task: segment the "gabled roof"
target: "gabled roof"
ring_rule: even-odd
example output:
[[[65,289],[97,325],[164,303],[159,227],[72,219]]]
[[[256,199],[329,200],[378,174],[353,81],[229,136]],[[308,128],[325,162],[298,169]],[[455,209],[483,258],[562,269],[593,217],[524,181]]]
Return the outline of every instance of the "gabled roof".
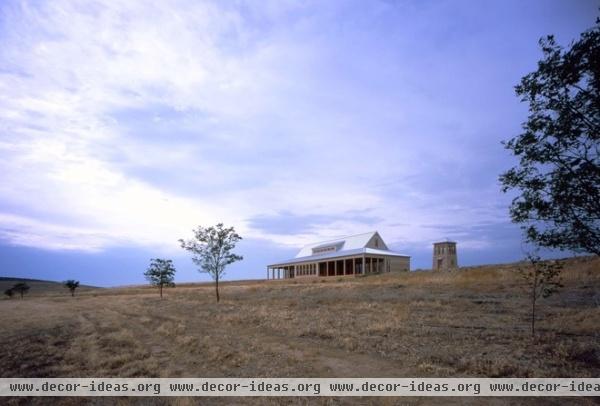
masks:
[[[367,245],[375,235],[377,235],[385,248],[387,251],[387,247],[377,232],[376,230],[371,232],[344,237],[331,240],[314,243],[306,245],[302,248],[296,256],[296,258],[309,256],[313,256],[313,249],[317,248],[321,248],[329,246],[336,246],[338,251],[345,251],[358,249],[367,247]]]

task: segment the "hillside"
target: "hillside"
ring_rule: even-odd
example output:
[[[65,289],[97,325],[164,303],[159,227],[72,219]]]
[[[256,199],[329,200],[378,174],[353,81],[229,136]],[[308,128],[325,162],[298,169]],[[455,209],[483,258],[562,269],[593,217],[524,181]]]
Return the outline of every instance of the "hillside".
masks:
[[[63,286],[62,282],[22,278],[6,277],[0,277],[0,293],[2,293],[6,290],[13,287],[15,284],[24,282],[31,287],[26,296],[37,296],[60,295],[68,295],[69,291]],[[81,285],[76,289],[76,294],[93,291],[99,289],[97,287],[85,285]]]
[[[159,299],[156,289],[140,287],[87,291],[73,298],[62,295],[0,301],[0,325],[12,327],[0,337],[0,357],[3,361],[2,377],[112,376],[117,377],[515,377],[600,377],[600,306],[600,257],[586,257],[564,260],[563,289],[556,295],[540,301],[537,338],[532,339],[529,330],[529,303],[522,283],[515,271],[516,264],[478,267],[447,273],[423,272],[388,274],[354,278],[335,277],[309,280],[282,280],[223,285],[221,303],[215,303],[213,285],[192,285],[166,289],[164,300]],[[271,398],[268,404],[308,404],[305,399]],[[429,398],[427,404],[462,404],[461,398]],[[155,404],[192,405],[194,399],[162,399]],[[345,398],[343,404],[372,404],[366,398]],[[202,404],[228,404],[230,399],[212,399],[202,399]],[[236,399],[236,404],[262,404],[262,399]],[[563,405],[563,399],[545,398],[544,404]],[[520,398],[518,404],[536,404],[536,398]],[[12,399],[13,404],[31,404],[32,399]],[[397,404],[394,399],[380,399],[377,404]],[[490,404],[488,399],[473,399],[472,404]],[[590,404],[584,399],[572,399],[571,404]],[[322,399],[315,404],[339,404]],[[38,397],[32,401],[44,404]]]

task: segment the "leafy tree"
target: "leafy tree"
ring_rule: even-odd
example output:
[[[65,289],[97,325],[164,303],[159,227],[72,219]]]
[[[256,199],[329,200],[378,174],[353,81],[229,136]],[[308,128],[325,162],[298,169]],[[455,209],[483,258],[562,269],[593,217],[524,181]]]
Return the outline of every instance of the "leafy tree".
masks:
[[[526,75],[515,88],[517,96],[529,104],[529,115],[521,134],[503,144],[519,159],[519,164],[500,176],[503,192],[514,190],[521,193],[511,201],[510,212],[513,222],[521,224],[527,240],[539,246],[573,250],[577,252],[589,252],[600,256],[600,22],[598,18],[594,27],[586,31],[567,50],[557,44],[553,36],[539,39],[544,58],[538,62],[537,70]]]
[[[21,297],[22,300],[24,295],[25,294],[29,291],[30,287],[27,283],[23,282],[19,283],[18,283],[13,286],[12,290],[19,293]]]
[[[194,238],[186,241],[182,239],[179,240],[181,247],[192,253],[192,259],[195,264],[199,266],[199,271],[207,273],[215,280],[216,301],[219,302],[219,281],[224,272],[227,265],[243,259],[243,257],[232,252],[238,242],[243,238],[236,233],[233,227],[225,228],[222,222],[214,226],[206,228],[200,226],[193,230]]]
[[[540,257],[530,253],[527,257],[528,266],[523,267],[519,267],[519,271],[525,283],[525,289],[528,294],[531,305],[530,319],[531,321],[531,331],[532,337],[535,336],[536,306],[540,298],[546,298],[557,292],[560,287],[562,287],[560,276],[562,269],[562,264],[555,261],[541,261]]]
[[[74,293],[75,291],[79,286],[79,281],[73,280],[68,280],[63,283],[66,288],[68,288],[71,293],[72,297],[74,297]]]
[[[4,294],[10,298],[12,298],[14,296],[14,292],[12,288],[11,288],[4,290]]]
[[[150,266],[144,274],[147,280],[154,286],[158,285],[161,299],[163,298],[163,286],[174,286],[174,276],[176,269],[174,268],[172,260],[155,258],[150,260]]]

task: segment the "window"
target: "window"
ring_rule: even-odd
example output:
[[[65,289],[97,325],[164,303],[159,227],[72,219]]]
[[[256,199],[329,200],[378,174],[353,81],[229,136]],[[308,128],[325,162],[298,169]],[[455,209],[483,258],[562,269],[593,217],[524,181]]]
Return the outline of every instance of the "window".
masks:
[[[328,246],[324,247],[319,247],[313,248],[313,254],[318,254],[323,253],[336,251],[336,246]]]

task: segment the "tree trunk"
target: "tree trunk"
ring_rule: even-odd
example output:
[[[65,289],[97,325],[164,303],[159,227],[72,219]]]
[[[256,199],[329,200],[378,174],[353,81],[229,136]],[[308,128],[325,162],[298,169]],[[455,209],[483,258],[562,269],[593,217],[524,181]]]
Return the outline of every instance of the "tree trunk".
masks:
[[[217,303],[218,303],[220,299],[219,294],[219,278],[218,273],[215,280],[216,282],[215,286],[216,290],[216,297]]]
[[[74,297],[74,290],[71,290],[72,297]]]
[[[531,323],[531,327],[532,337],[535,337],[535,298],[532,303],[532,312]]]
[[[23,299],[24,292],[21,290],[20,293],[21,299]]]
[[[160,296],[161,300],[163,297],[163,286],[162,282],[159,286]]]
[[[537,279],[537,272],[535,272],[534,275],[533,287],[532,292],[532,301],[531,322],[531,329],[532,339],[535,335],[535,307],[536,301]]]

